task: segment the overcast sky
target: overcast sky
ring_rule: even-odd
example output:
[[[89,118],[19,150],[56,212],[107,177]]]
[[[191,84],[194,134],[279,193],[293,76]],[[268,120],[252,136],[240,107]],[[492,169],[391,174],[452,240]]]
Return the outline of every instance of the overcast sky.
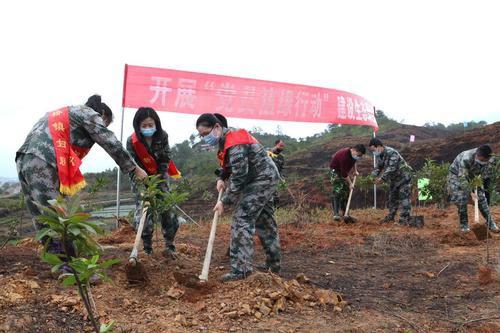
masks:
[[[311,85],[344,90],[363,96],[395,119],[414,124],[423,124],[430,121],[447,123],[468,120],[484,120],[491,122],[500,120],[500,101],[498,94],[500,84],[499,1],[331,1],[304,0],[300,1],[188,1],[16,1],[0,2],[0,109],[1,115],[0,176],[16,177],[14,155],[34,123],[46,112],[67,105],[82,104],[92,93],[99,93],[115,112],[115,121],[110,128],[119,136],[124,63]],[[304,137],[324,130],[327,125],[229,119],[232,126],[250,128],[257,126],[274,133],[279,123],[284,133],[296,137]],[[163,126],[169,134],[172,145],[187,139],[194,130],[195,116],[163,112],[161,116]],[[83,171],[98,171],[116,166],[100,148],[95,147],[83,163]],[[125,137],[132,132],[131,121],[135,110],[125,109]]]

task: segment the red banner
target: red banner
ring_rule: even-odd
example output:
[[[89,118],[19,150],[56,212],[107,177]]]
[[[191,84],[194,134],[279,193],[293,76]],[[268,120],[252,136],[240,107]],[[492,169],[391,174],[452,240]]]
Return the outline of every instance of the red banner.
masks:
[[[126,65],[123,98],[123,106],[132,108],[151,107],[159,111],[166,111],[192,114],[213,113],[220,113],[228,117],[285,121],[364,125],[371,126],[377,131],[378,127],[374,114],[374,108],[368,101],[361,97],[344,91],[301,85],[183,71]]]

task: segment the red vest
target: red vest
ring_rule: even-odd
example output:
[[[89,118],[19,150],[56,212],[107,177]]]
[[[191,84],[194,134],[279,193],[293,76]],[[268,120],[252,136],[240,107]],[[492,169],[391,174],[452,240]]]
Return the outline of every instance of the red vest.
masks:
[[[248,144],[253,144],[260,143],[249,133],[243,129],[237,130],[228,132],[225,137],[224,147],[222,151],[219,151],[218,156],[219,162],[222,167],[225,167],[225,157],[228,149],[232,147],[237,145]]]
[[[135,132],[132,135],[132,143],[135,151],[139,159],[149,175],[155,175],[158,171],[158,167],[155,159],[149,153],[147,149],[144,144],[140,141]],[[175,178],[180,178],[181,174],[174,164],[173,160],[170,160],[169,163],[167,173],[170,177]]]

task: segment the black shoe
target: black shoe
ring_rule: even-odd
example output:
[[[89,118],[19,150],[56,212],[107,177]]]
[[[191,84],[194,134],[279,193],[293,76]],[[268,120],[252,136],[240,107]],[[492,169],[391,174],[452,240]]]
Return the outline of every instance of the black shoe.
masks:
[[[401,217],[398,221],[397,223],[396,221],[396,225],[403,226],[408,226],[409,224],[409,220],[407,219],[401,219]]]
[[[461,225],[460,227],[460,231],[466,233],[471,231],[471,230],[468,225]]]
[[[144,252],[149,256],[151,256],[153,253],[153,249],[151,248],[144,248]]]
[[[264,272],[268,272],[270,271],[275,274],[279,274],[280,272],[280,268],[275,266],[270,266],[266,264],[256,265],[257,270]]]
[[[381,221],[380,219],[380,224],[384,224],[392,222],[394,222],[394,217],[388,216],[384,217]]]
[[[162,252],[163,256],[170,259],[177,259],[177,254],[176,249],[174,245],[168,245]]]
[[[244,279],[253,273],[251,272],[249,272],[245,274],[243,273],[238,273],[230,272],[225,274],[220,278],[220,282],[224,283],[226,282],[240,280]]]

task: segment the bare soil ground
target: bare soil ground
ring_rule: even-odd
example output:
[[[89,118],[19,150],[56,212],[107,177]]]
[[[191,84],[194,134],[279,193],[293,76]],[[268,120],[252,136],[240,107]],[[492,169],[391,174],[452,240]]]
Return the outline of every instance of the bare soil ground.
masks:
[[[182,225],[177,238],[179,257],[175,260],[164,258],[161,253],[162,243],[158,242],[152,257],[140,256],[150,279],[146,285],[132,286],[126,280],[123,263],[115,267],[109,272],[114,282],[94,286],[93,293],[102,321],[117,319],[118,332],[332,332],[500,332],[500,235],[495,235],[489,240],[492,274],[484,276],[486,242],[476,240],[472,232],[464,235],[457,232],[457,215],[453,208],[441,212],[433,208],[422,208],[420,214],[425,215],[426,223],[423,229],[378,224],[385,211],[356,210],[351,213],[359,219],[358,223],[348,225],[327,220],[312,224],[280,224],[280,233],[283,255],[283,270],[280,277],[265,273],[256,273],[246,280],[222,284],[216,281],[228,268],[227,250],[230,226],[224,223],[218,227],[209,284],[201,287],[192,283],[200,272],[210,226],[208,221],[200,227]],[[15,246],[8,246],[0,254],[0,332],[81,332],[90,330],[78,297],[72,288],[64,288],[50,274],[47,266],[38,259],[38,246],[27,240]],[[132,247],[133,230],[122,228],[107,236],[103,243],[105,256],[126,259]],[[257,243],[254,264],[264,260],[261,248]],[[494,207],[493,214],[500,221],[500,207]]]

